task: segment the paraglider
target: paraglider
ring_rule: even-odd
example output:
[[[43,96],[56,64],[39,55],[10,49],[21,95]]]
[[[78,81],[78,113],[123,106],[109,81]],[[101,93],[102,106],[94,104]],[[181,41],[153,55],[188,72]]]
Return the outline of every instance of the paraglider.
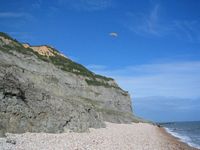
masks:
[[[118,37],[118,33],[116,32],[111,32],[108,34],[112,37],[116,37],[114,38]]]

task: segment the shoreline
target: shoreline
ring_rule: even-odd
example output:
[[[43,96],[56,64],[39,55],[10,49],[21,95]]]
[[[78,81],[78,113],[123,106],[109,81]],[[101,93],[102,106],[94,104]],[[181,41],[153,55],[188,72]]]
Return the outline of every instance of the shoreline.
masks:
[[[167,132],[165,128],[163,127],[157,127],[159,128],[159,132],[161,132],[166,138],[167,139],[179,147],[180,147],[180,149],[195,150],[200,150],[197,148],[193,147],[186,143],[182,141],[181,140],[181,139],[174,136]]]
[[[185,143],[181,142],[178,138],[174,137],[165,130],[164,128],[154,125],[146,123],[119,124],[110,123],[106,122],[106,128],[102,128],[96,129],[90,128],[89,132],[80,133],[76,133],[72,132],[56,134],[44,133],[33,133],[13,134],[7,133],[7,138],[0,138],[0,149],[7,150],[27,150],[31,149],[50,150],[60,150],[64,149],[73,150],[87,150],[91,149],[106,150],[114,150],[112,149],[119,150],[123,149],[126,150],[159,150],[198,150],[190,146]]]

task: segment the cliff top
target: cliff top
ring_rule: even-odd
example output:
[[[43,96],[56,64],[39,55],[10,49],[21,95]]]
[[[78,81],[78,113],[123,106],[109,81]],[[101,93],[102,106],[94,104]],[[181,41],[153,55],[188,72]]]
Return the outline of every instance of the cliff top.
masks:
[[[79,75],[86,77],[85,80],[88,84],[89,85],[100,86],[117,88],[120,89],[118,85],[114,82],[114,79],[99,75],[92,72],[86,68],[82,65],[73,61],[62,54],[56,49],[52,47],[47,45],[33,46],[32,46],[28,44],[22,44],[8,35],[8,34],[1,32],[0,33],[0,50],[5,52],[7,53],[11,53],[14,51],[16,51],[25,55],[33,55],[37,57],[39,59],[46,62],[54,64],[55,66],[64,71],[66,71],[74,74]]]

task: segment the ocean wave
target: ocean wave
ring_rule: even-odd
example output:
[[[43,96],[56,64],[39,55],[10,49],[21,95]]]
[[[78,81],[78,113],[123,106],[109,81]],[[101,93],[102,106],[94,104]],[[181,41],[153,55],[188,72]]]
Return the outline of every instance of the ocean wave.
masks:
[[[200,149],[200,145],[198,145],[192,142],[191,138],[185,135],[179,134],[181,133],[173,132],[175,131],[166,127],[163,128],[167,131],[165,132],[167,132],[173,136],[179,139],[180,141],[185,143],[192,147],[199,149]]]

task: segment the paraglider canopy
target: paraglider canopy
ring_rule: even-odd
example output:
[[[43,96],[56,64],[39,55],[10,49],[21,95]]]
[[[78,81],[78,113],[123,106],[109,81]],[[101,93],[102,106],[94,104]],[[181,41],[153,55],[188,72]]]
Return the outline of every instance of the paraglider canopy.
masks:
[[[112,37],[118,37],[118,33],[116,32],[111,32],[108,34]]]

